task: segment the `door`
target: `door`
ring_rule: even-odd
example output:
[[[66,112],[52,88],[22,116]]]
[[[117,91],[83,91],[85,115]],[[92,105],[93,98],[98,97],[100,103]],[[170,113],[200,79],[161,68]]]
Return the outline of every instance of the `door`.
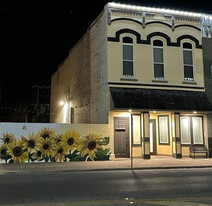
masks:
[[[150,153],[154,155],[158,154],[157,153],[157,149],[156,134],[156,120],[154,119],[150,119]]]
[[[114,147],[115,157],[120,157],[124,158],[125,157],[129,157],[129,122],[129,118],[127,117],[115,117],[114,120]]]

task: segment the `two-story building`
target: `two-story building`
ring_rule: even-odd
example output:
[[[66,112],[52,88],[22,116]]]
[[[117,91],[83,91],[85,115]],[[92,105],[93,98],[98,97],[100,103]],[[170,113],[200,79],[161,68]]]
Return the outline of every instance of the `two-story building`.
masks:
[[[111,159],[120,157],[141,156],[145,159],[149,159],[153,155],[171,155],[177,158],[189,155],[189,145],[194,144],[204,144],[208,146],[209,139],[212,135],[212,96],[210,91],[212,83],[212,58],[208,52],[212,50],[211,31],[212,16],[205,14],[183,11],[135,6],[113,3],[108,3],[102,12],[88,29],[86,33],[70,51],[69,56],[59,65],[58,69],[52,76],[50,122],[79,123],[106,123],[110,124],[111,149]],[[206,45],[204,50],[204,41]]]

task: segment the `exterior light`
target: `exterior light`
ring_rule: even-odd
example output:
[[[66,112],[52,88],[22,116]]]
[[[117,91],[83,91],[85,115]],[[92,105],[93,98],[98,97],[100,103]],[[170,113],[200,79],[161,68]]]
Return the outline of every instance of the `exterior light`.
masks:
[[[212,17],[212,16],[207,14],[199,13],[190,12],[171,9],[158,8],[150,7],[146,7],[131,5],[123,4],[112,2],[108,4],[110,6],[108,7],[124,9],[129,10],[134,10],[141,11],[152,12],[165,13],[169,14],[178,15],[194,17],[200,18],[204,16],[206,16],[211,19]]]
[[[131,108],[130,110],[129,108],[129,112],[132,112]]]
[[[192,113],[196,114],[198,112],[195,111]]]
[[[64,101],[60,101],[60,105],[62,106],[66,103]]]
[[[156,113],[156,111],[153,111],[153,113]]]

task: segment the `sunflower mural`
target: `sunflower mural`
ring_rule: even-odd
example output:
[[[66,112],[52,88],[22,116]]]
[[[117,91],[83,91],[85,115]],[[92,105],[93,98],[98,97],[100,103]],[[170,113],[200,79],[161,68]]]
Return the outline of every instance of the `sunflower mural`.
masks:
[[[61,145],[62,145],[68,149],[69,151],[72,150],[72,151],[78,148],[80,136],[79,133],[74,130],[72,131],[70,131],[66,132],[63,136],[62,134],[61,141]]]
[[[2,136],[1,140],[4,145],[6,145],[10,143],[15,140],[15,138],[14,134],[10,133],[3,133],[3,138]]]
[[[108,150],[103,150],[102,146],[105,145],[106,145],[110,142],[107,139],[107,138],[108,137],[104,138],[100,135],[92,134],[88,134],[90,135],[85,136],[80,140],[79,149],[81,156],[87,156],[86,159],[89,158],[92,160],[93,160],[98,157],[97,156],[98,152],[103,151],[103,153],[108,152],[110,151]],[[106,143],[107,141],[109,142],[108,143]]]
[[[11,162],[18,163],[22,163],[26,161],[27,159],[28,161],[28,153],[27,149],[24,149],[24,145],[22,140],[16,140],[12,141],[12,142],[8,144],[8,149],[7,151],[8,153],[11,157]]]
[[[93,134],[89,134],[85,136],[81,136],[76,130],[70,130],[62,134],[57,134],[54,130],[45,127],[41,129],[36,133],[31,133],[26,137],[22,135],[18,141],[13,133],[3,133],[3,137],[1,139],[2,143],[0,147],[0,159],[5,160],[5,163],[13,163],[38,162],[56,162],[79,161],[109,160],[110,152],[107,146],[109,142],[109,137],[104,137],[101,135]]]
[[[69,152],[68,148],[63,145],[62,145],[59,143],[58,143],[55,148],[54,153],[55,151],[54,156],[54,160],[57,162],[64,162],[68,160],[66,159],[68,154],[69,154]]]
[[[40,137],[42,137],[44,139],[54,139],[55,137],[55,131],[49,128],[44,128],[40,130],[37,135]]]
[[[45,159],[45,161],[47,161],[54,156],[55,144],[54,140],[49,138],[45,138],[47,139],[41,139],[40,142],[39,152],[40,150],[42,154]]]
[[[12,157],[8,154],[7,149],[8,151],[8,146],[4,144],[2,146],[1,144],[0,151],[0,159],[4,159],[7,164],[7,160],[11,158]]]

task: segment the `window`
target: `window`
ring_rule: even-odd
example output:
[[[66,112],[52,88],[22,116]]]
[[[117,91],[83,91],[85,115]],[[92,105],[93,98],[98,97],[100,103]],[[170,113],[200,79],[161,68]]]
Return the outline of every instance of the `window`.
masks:
[[[181,135],[181,143],[184,144],[203,144],[203,128],[202,117],[180,117],[180,121]]]
[[[189,81],[194,81],[193,66],[193,56],[192,45],[193,44],[185,42],[187,43],[183,43],[183,57],[184,73],[184,80]]]
[[[133,39],[130,37],[123,37],[123,75],[127,77],[131,77],[134,76],[133,65],[134,67],[133,62]]]
[[[168,116],[159,116],[158,125],[159,123],[159,143],[162,144],[169,144],[169,128],[168,130],[169,125],[168,120]]]
[[[134,114],[133,116],[132,114],[133,128],[133,145],[141,145],[141,117],[138,113],[138,115]]]
[[[163,42],[160,40],[154,40],[153,43],[153,51],[154,67],[154,78],[157,79],[164,79],[164,64],[163,47]]]

